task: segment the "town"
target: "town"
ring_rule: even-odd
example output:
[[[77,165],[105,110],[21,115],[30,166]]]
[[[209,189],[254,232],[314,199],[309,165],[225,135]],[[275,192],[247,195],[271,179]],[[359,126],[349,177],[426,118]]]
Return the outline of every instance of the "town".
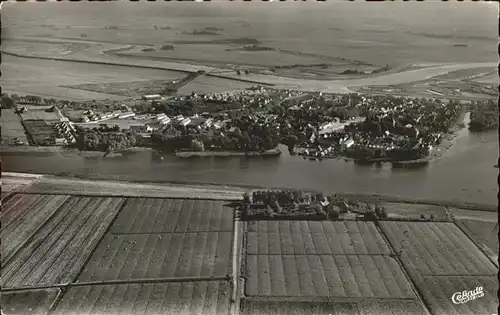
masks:
[[[344,94],[303,93],[291,90],[278,90],[256,86],[246,90],[198,95],[176,96],[146,95],[123,103],[95,101],[79,102],[41,98],[36,96],[2,95],[2,107],[15,112],[7,117],[16,116],[28,137],[23,137],[19,126],[3,134],[3,145],[63,146],[92,151],[117,152],[134,147],[148,147],[171,152],[180,156],[233,155],[280,155],[279,144],[287,146],[290,154],[302,156],[312,160],[330,158],[350,158],[356,161],[380,162],[385,161],[411,161],[425,159],[455,125],[460,124],[467,107],[484,111],[488,106],[487,101],[478,101],[467,104],[461,101],[385,96],[371,96],[354,93]],[[492,116],[473,112],[471,116],[480,118]],[[470,129],[479,124],[471,120]],[[490,122],[489,129],[497,124]]]

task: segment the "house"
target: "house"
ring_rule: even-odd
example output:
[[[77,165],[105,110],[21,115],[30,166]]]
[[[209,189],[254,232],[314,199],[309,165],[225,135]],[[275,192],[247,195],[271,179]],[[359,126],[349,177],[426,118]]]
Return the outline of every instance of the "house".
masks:
[[[126,111],[128,112],[124,112],[120,114],[119,114],[118,118],[121,119],[133,117],[135,116],[135,113],[131,111]]]
[[[83,121],[81,122],[88,123],[90,121],[89,117],[85,115],[84,115],[81,120]]]
[[[141,98],[146,101],[151,101],[160,100],[162,99],[161,95],[157,94],[153,94],[155,95],[146,95]]]
[[[66,138],[60,137],[56,138],[55,139],[55,145],[66,145],[67,143],[67,142]]]
[[[181,125],[186,126],[191,122],[191,119],[190,118],[186,118],[182,120],[178,123]]]
[[[170,123],[171,121],[172,120],[168,117],[166,117],[163,119],[158,121],[158,123],[163,124],[161,125],[166,125]]]
[[[135,132],[138,133],[151,132],[152,130],[151,126],[147,125],[149,124],[143,125],[145,124],[142,124],[138,125],[130,125],[130,130]]]

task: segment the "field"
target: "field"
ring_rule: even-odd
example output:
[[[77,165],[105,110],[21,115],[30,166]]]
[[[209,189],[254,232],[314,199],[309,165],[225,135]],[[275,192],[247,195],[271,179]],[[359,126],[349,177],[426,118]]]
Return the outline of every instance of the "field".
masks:
[[[2,77],[0,82],[4,91],[8,91],[12,93],[39,95],[43,97],[53,97],[71,100],[81,100],[86,101],[94,99],[98,100],[111,99],[121,100],[125,97],[121,97],[99,93],[94,93],[87,91],[65,88],[66,85],[97,84],[112,82],[125,82],[143,80],[166,80],[178,78],[179,73],[166,70],[131,68],[123,66],[109,66],[94,64],[88,64],[57,61],[27,59],[4,55],[2,61]]]
[[[44,222],[46,222],[69,197],[66,195],[14,195],[6,204],[2,206],[2,212],[0,218],[2,224],[0,234],[1,239],[4,240],[1,245],[1,261],[3,266],[12,257],[14,253],[22,247]]]
[[[498,280],[496,275],[494,276],[450,276],[446,277],[434,276],[424,276],[422,280],[417,282],[417,285],[432,314],[440,315],[457,314],[496,314],[498,310]],[[477,287],[484,287],[484,296],[475,300],[462,304],[455,304],[450,300],[455,292],[468,291],[473,291]]]
[[[162,314],[171,314],[188,315],[192,314],[215,315],[228,315],[230,290],[227,282],[215,281],[204,281],[202,282],[180,282],[149,284],[136,284],[102,285],[75,287],[70,288],[52,314],[57,315],[73,314],[84,315],[106,314],[111,315],[118,315],[135,314],[139,315]]]
[[[258,255],[390,255],[390,250],[373,223],[365,222],[353,222],[307,221],[252,221],[248,223],[247,242],[247,254]]]
[[[278,301],[248,298],[244,300],[243,305],[242,315],[271,315],[280,314],[307,315],[312,314],[351,315],[368,315],[379,314],[402,315],[423,315],[427,314],[422,304],[416,301],[406,300],[366,300],[354,302],[320,301],[297,301],[297,298]]]
[[[140,198],[129,198],[112,227],[109,233],[116,234],[161,233],[216,232],[231,232],[233,229],[233,223],[234,209],[223,205],[228,203],[223,201],[201,200],[166,199]]]
[[[312,296],[346,298],[394,298],[409,299],[416,298],[408,281],[395,260],[389,256],[379,255],[246,255],[246,275],[247,279],[245,293],[249,296]]]
[[[430,223],[382,222],[381,227],[392,245],[399,254],[404,265],[409,272],[420,293],[433,314],[493,314],[499,305],[495,295],[498,289],[497,280],[495,276],[499,270],[493,264],[467,237],[454,223]],[[462,304],[453,304],[450,299],[453,294],[465,290],[473,290],[478,286],[483,286],[485,290],[485,296],[477,300]]]
[[[2,144],[8,145],[14,142],[14,138],[25,143],[28,143],[28,140],[23,126],[22,126],[20,117],[15,113],[13,109],[1,109],[0,121],[1,127],[1,136]]]
[[[471,238],[481,246],[483,246],[490,250],[498,256],[499,252],[498,227],[498,222],[469,219],[458,219],[457,223]]]
[[[233,209],[224,207],[224,201],[168,199],[138,199],[130,198],[112,226],[109,233],[104,239],[79,277],[79,281],[127,280],[136,279],[153,279],[183,277],[198,277],[212,276],[223,277],[229,274],[232,239],[232,229]]]
[[[418,220],[420,218],[420,214],[423,214],[427,217],[433,215],[435,220],[443,221],[448,219],[447,209],[445,207],[432,205],[416,204],[392,203],[382,203],[381,205],[384,207],[390,217],[390,218],[407,217],[412,217]]]
[[[36,146],[45,145],[55,145],[55,137],[57,136],[57,132],[50,122],[42,120],[24,120],[23,123],[27,132],[32,140],[32,145],[38,145]]]
[[[493,275],[497,273],[497,269],[486,257],[467,237],[454,223],[398,222],[382,222],[381,225],[383,231],[387,236],[390,242],[395,249],[397,253],[400,253],[402,261],[409,270],[422,276],[428,275],[441,276],[482,275]]]
[[[245,272],[247,281],[245,290],[246,296],[315,296],[345,298],[415,298],[409,283],[394,259],[388,256],[390,251],[387,245],[372,223],[357,222],[258,221],[248,223]],[[370,286],[371,282],[385,285]]]
[[[44,224],[38,224],[32,236],[2,268],[2,288],[8,288],[39,285],[50,285],[71,282],[86,260],[124,201],[123,198],[104,198],[70,197],[62,206],[58,207],[53,216]],[[9,244],[15,235],[2,237],[3,243]],[[30,212],[35,211],[36,205],[26,208]],[[20,197],[29,198],[29,195]]]
[[[118,95],[126,97],[134,97],[151,94],[156,94],[161,92],[165,88],[166,84],[173,80],[157,80],[126,82],[108,82],[100,84],[68,85],[64,87],[84,90],[101,93]],[[201,76],[178,90],[178,94],[191,94],[192,92],[201,93],[210,93],[225,92],[229,90],[242,90],[250,87],[254,84],[220,78]],[[187,74],[181,74],[174,79],[182,78]]]
[[[2,314],[9,315],[28,315],[47,314],[47,313],[60,293],[60,289],[42,289],[38,290],[34,290],[17,292],[1,292],[0,299],[0,303],[2,306]]]
[[[45,111],[51,107],[52,106],[23,106],[28,110],[20,114],[23,121],[32,120],[42,120],[50,122],[57,122],[60,120],[60,116],[54,111],[55,112],[51,112]]]

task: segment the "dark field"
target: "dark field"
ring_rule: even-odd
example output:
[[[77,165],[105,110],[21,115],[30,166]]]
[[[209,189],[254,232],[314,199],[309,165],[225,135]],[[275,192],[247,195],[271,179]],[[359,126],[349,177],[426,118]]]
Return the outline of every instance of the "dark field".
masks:
[[[32,145],[38,145],[36,146],[54,144],[57,133],[50,122],[43,120],[22,120],[25,127],[27,134],[29,134],[32,141]]]
[[[64,315],[68,314],[83,315],[105,314],[110,315],[129,315],[176,314],[183,315],[192,314],[215,315],[229,315],[229,302],[230,290],[227,282],[217,281],[206,281],[204,282],[180,282],[172,283],[138,284],[102,285],[75,287],[70,288],[52,314],[57,315]]]
[[[39,289],[41,290],[36,290],[13,292],[1,292],[0,302],[2,314],[9,315],[38,315],[47,313],[60,293],[60,289]]]
[[[233,223],[234,209],[224,205],[229,202],[221,201],[178,199],[131,198],[129,198],[109,232],[113,234],[163,233],[212,232],[231,232],[233,229]]]
[[[242,315],[273,315],[277,314],[298,315],[321,314],[340,315],[370,315],[374,314],[407,315],[422,315],[427,314],[422,304],[417,301],[405,300],[366,300],[355,302],[347,302],[325,301],[321,300],[315,301],[301,301],[297,298],[278,301],[262,299],[246,298],[243,302]]]

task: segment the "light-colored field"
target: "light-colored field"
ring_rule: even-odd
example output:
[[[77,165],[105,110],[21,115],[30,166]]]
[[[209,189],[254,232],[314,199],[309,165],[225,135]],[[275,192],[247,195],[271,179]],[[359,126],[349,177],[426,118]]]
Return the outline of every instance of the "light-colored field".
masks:
[[[116,220],[111,228],[110,233],[128,234],[129,233],[171,233],[208,232],[231,232],[233,228],[234,209],[223,205],[228,202],[211,200],[156,199],[150,198],[129,198]]]
[[[202,185],[155,184],[146,183],[144,184],[110,181],[100,181],[57,178],[45,177],[38,180],[28,188],[30,192],[54,194],[60,193],[65,194],[82,194],[98,196],[128,196],[133,197],[170,198],[207,199],[228,200],[241,200],[243,195],[244,189],[233,187]],[[14,178],[11,183],[15,184],[16,180]]]
[[[75,123],[75,126],[79,126],[79,127],[91,129],[95,128],[99,128],[100,124],[113,125],[118,125],[120,129],[129,129],[131,125],[132,126],[137,125],[143,125],[151,121],[146,121],[127,119],[107,119],[109,120],[97,121],[99,122],[79,123]]]
[[[2,240],[1,249],[1,255],[3,266],[29,239],[57,210],[70,196],[64,195],[25,195],[19,194],[13,196],[2,208],[2,212],[0,216],[2,224],[0,235]]]
[[[402,261],[407,269],[413,274],[417,274],[421,276],[430,275],[436,276],[485,275],[493,275],[497,273],[497,269],[492,263],[455,224],[451,223],[403,222],[392,222],[386,221],[381,223],[382,230],[386,235],[397,253],[400,253]]]
[[[311,296],[345,298],[416,298],[409,283],[395,259],[382,255],[269,255],[246,255],[246,282],[245,293],[249,296]]]
[[[494,73],[486,76],[483,76],[473,80],[473,81],[486,84],[499,84],[499,80],[498,73]]]
[[[204,277],[224,277],[230,273],[232,232],[199,232],[177,233],[144,233],[146,234],[107,235],[94,253],[78,279],[78,282],[120,280],[135,280],[176,278],[191,277],[195,278]]]
[[[56,111],[52,112],[45,111],[49,108],[43,106],[39,107],[35,107],[33,106],[21,114],[21,118],[26,121],[27,120],[43,120],[50,123],[50,122],[59,121],[60,118]]]
[[[227,282],[217,281],[203,282],[161,283],[153,284],[136,284],[100,285],[85,287],[74,287],[69,289],[60,302],[53,313],[55,315],[64,315],[69,314],[86,315],[107,314],[111,315],[126,314],[146,315],[155,314],[172,314],[187,315],[192,314],[215,315],[229,315],[229,305],[230,289]]]
[[[34,94],[46,97],[56,96],[62,98],[81,100],[102,99],[123,99],[123,97],[114,97],[97,93],[60,87],[64,85],[92,84],[111,82],[122,82],[159,79],[163,80],[174,79],[178,77],[178,73],[165,70],[142,69],[136,68],[131,69],[126,67],[98,65],[45,60],[38,60],[21,58],[4,55],[3,59],[1,84],[4,91],[15,92],[19,94]]]
[[[413,217],[418,220],[421,214],[427,216],[433,215],[435,220],[446,220],[448,217],[446,208],[441,206],[430,205],[416,204],[394,203],[382,203],[381,205],[383,206],[391,218],[393,217],[397,218],[398,217]]]
[[[39,227],[30,239],[2,269],[2,288],[10,288],[43,285],[51,285],[72,282],[110,223],[123,202],[124,198],[100,198],[72,197],[58,209],[46,224]],[[11,238],[3,237],[1,243],[9,243]],[[33,212],[33,206],[28,209]]]
[[[369,222],[352,222],[310,221],[249,221],[248,225],[247,242],[247,254],[274,255],[374,255],[378,254],[386,255],[390,254],[389,248],[373,223]]]
[[[0,121],[2,144],[9,144],[16,138],[20,141],[28,143],[28,140],[24,128],[21,123],[21,118],[15,113],[13,109],[1,109]]]

